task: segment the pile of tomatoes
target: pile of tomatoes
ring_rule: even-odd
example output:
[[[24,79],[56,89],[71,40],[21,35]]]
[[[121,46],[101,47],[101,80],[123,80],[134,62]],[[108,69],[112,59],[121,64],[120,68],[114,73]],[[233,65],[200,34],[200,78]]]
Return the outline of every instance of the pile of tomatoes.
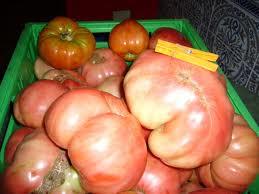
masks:
[[[241,115],[236,114],[227,94],[225,78],[217,72],[212,72],[178,59],[154,52],[157,40],[161,39],[190,47],[191,43],[179,32],[172,28],[164,27],[157,29],[150,37],[146,29],[134,19],[127,19],[114,26],[109,35],[108,48],[96,48],[95,36],[86,28],[78,26],[77,22],[65,17],[57,17],[47,23],[40,33],[38,41],[38,57],[35,62],[34,68],[37,81],[24,88],[17,96],[13,108],[15,118],[22,126],[13,133],[6,146],[5,159],[8,165],[1,177],[0,190],[7,194],[22,194],[35,193],[64,194],[80,193],[103,194],[236,194],[244,192],[255,179],[259,166],[259,139]],[[129,61],[132,65],[128,66]]]

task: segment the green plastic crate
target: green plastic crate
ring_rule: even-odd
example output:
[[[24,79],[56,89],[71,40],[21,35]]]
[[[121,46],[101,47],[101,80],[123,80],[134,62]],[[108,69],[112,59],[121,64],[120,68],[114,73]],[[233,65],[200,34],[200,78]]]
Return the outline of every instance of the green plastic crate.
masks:
[[[18,42],[4,76],[0,88],[0,124],[1,128],[0,133],[0,174],[6,166],[4,160],[4,152],[6,144],[10,136],[20,125],[15,120],[12,113],[13,102],[17,94],[26,86],[36,80],[33,69],[33,65],[37,55],[37,42],[38,34],[46,23],[27,23],[21,34]],[[206,46],[197,32],[189,22],[187,19],[161,19],[159,20],[139,20],[140,23],[151,33],[159,27],[165,27],[165,26],[174,28],[183,33],[192,43],[193,47],[201,50],[208,51]],[[93,21],[89,22],[79,22],[80,26],[86,27],[93,32],[97,40],[97,47],[108,47],[107,39],[99,38],[97,37],[102,37],[108,34],[115,25],[118,24],[118,21]],[[228,95],[234,107],[236,112],[241,114],[248,122],[250,126],[258,135],[259,133],[259,127],[249,112],[230,82],[227,80]],[[259,193],[259,175],[254,182],[245,193],[248,194],[254,194]]]

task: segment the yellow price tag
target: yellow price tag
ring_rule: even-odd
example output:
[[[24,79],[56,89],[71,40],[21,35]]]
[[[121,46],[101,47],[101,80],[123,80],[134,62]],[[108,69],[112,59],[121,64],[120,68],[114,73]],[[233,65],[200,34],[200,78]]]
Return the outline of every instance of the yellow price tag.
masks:
[[[190,63],[204,68],[211,71],[215,72],[217,70],[218,66],[217,64],[213,63],[217,60],[219,56],[213,53],[207,52],[192,48],[173,43],[172,43],[158,39],[157,44],[155,50],[155,52],[161,53],[166,55],[171,56],[176,58]]]

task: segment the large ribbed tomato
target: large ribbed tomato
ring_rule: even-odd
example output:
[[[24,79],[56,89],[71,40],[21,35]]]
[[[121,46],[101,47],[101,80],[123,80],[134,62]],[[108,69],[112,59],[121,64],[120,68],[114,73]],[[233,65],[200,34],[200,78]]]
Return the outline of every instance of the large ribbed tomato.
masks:
[[[132,61],[136,59],[136,57],[148,47],[149,41],[149,36],[147,30],[137,21],[133,19],[126,19],[120,23],[115,26],[112,30],[109,37],[109,47],[115,52],[128,61]]]
[[[95,37],[93,35],[87,28],[81,27],[74,21],[72,19],[65,17],[56,17],[48,22],[46,26],[42,30],[39,35],[38,48],[39,54],[41,58],[51,66],[58,69],[74,69],[78,67],[88,60],[91,57],[96,45]]]
[[[232,131],[233,117],[234,111],[231,103],[227,95],[226,88],[219,79],[218,73],[212,72],[202,68],[166,55],[156,53],[152,50],[147,50],[142,53],[134,62],[124,79],[124,84],[125,96],[128,106],[132,113],[140,122],[145,127],[149,129],[153,129],[148,139],[149,148],[153,154],[162,159],[162,161],[171,166],[182,168],[194,168],[212,161],[225,151],[230,143]]]
[[[138,182],[141,177],[146,165],[147,151],[146,143],[142,132],[142,128],[137,119],[130,114],[123,99],[116,97],[111,94],[94,89],[79,88],[71,90],[66,93],[56,100],[49,109],[45,117],[45,124],[46,130],[50,138],[58,145],[68,150],[68,155],[73,166],[80,175],[82,186],[89,192],[101,194],[115,194],[121,191],[127,190],[133,187]]]

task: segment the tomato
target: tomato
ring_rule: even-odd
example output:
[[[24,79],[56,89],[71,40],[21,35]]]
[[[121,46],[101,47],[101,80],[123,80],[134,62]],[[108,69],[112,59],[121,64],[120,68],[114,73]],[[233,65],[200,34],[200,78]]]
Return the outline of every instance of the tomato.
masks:
[[[83,194],[87,193],[81,188],[79,177],[77,173],[70,165],[68,159],[63,151],[60,150],[46,135],[45,131],[41,129],[32,129],[23,127],[15,131],[9,140],[6,149],[8,156],[15,158],[10,160],[9,165],[1,176],[2,179],[0,189],[6,193],[16,193],[23,194],[32,193],[29,191],[33,191],[36,193],[43,193],[58,194],[62,193],[67,194],[72,194],[75,192],[79,194]]]
[[[78,70],[85,79],[88,86],[91,87],[95,87],[99,85],[107,78],[111,76],[122,76],[126,73],[127,67],[127,66],[124,60],[118,55],[110,49],[108,48],[100,48],[95,50],[91,58],[81,66]]]
[[[138,55],[146,49],[147,49],[149,41],[149,36],[147,30],[137,21],[133,19],[125,19],[125,20],[121,22],[114,27],[110,33],[109,38],[108,44],[111,49],[122,57],[127,61],[131,61],[135,60]]]
[[[255,180],[256,176],[259,171],[259,139],[255,132],[248,126],[246,122],[241,115],[236,114],[234,118],[234,127],[232,135],[232,139],[230,144],[228,148],[221,156],[211,163],[198,168],[198,175],[203,184],[209,187],[220,187],[231,190],[241,192],[245,191],[251,183]]]
[[[207,164],[217,158],[226,150],[230,143],[232,131],[234,109],[227,95],[226,89],[220,80],[217,72],[212,72],[202,68],[166,55],[160,54],[150,49],[142,53],[134,62],[124,79],[124,87],[126,102],[131,112],[140,122],[145,127],[152,130],[148,140],[148,144],[151,151],[155,156],[159,157],[162,161],[171,166],[181,168],[195,168],[203,164]]]
[[[61,153],[61,151],[47,136],[43,129],[36,129],[35,131],[25,137],[21,144],[17,148],[14,158],[13,162],[5,169],[3,176],[3,182],[1,183],[3,187],[4,193],[12,193],[27,194],[32,192],[40,188],[43,183],[44,178],[51,170],[55,162]]]
[[[170,42],[178,44],[189,47],[193,47],[192,46],[191,42],[190,42],[186,39],[182,33],[175,29],[168,27],[160,27],[153,32],[149,41],[149,48],[151,49],[155,49],[157,42],[158,38],[159,39]]]
[[[56,81],[52,80],[38,80],[32,83],[26,87],[20,92],[15,100],[14,105],[14,115],[18,122],[23,125],[29,127],[35,128],[39,128],[43,126],[43,119],[46,112],[49,107],[56,98],[68,91],[68,88],[64,86],[60,83]]]
[[[35,130],[32,128],[24,127],[20,127],[22,128],[17,129],[11,136],[8,141],[6,145],[5,152],[5,161],[9,164],[13,161],[14,155],[17,148],[19,144],[23,141],[24,137],[33,132]]]
[[[69,91],[57,99],[48,110],[45,117],[45,126],[47,133],[52,140],[54,142],[61,147],[68,150],[68,155],[73,166],[80,175],[82,185],[88,192],[105,193],[116,193],[130,188],[137,183],[145,169],[147,153],[147,146],[141,131],[142,129],[137,119],[130,114],[124,101],[123,100],[108,93],[95,89],[78,88]]]
[[[96,88],[101,91],[107,92],[117,97],[122,98],[124,97],[123,82],[124,76],[111,76],[107,78],[100,84]]]
[[[147,164],[144,172],[139,182],[138,183],[132,190],[141,191],[143,191],[139,193],[148,194],[179,194],[180,192],[180,187],[182,183],[181,177],[180,170],[166,165],[158,158],[149,153],[147,159]]]
[[[76,132],[69,144],[68,149],[68,154],[71,160],[72,165],[76,168],[81,177],[81,181],[82,185],[88,192],[101,194],[116,194],[119,192],[127,190],[137,184],[143,173],[146,165],[147,149],[145,141],[141,131],[141,126],[137,120],[131,115],[123,116],[112,113],[105,113],[91,119]]]
[[[67,148],[68,144],[72,137],[81,126],[85,124],[88,120],[100,114],[111,112],[115,113],[119,115],[128,115],[129,113],[127,108],[123,100],[116,97],[108,93],[93,89],[79,88],[71,90],[63,95],[54,102],[48,110],[45,117],[45,127],[48,134],[51,139],[58,145],[63,148]]]
[[[56,17],[47,23],[47,24],[41,31],[39,35],[38,43],[38,47],[39,55],[46,63],[53,67],[57,69],[75,69],[84,63],[91,57],[96,45],[95,37],[93,35],[87,28],[81,27],[74,21],[72,19],[65,17]]]

